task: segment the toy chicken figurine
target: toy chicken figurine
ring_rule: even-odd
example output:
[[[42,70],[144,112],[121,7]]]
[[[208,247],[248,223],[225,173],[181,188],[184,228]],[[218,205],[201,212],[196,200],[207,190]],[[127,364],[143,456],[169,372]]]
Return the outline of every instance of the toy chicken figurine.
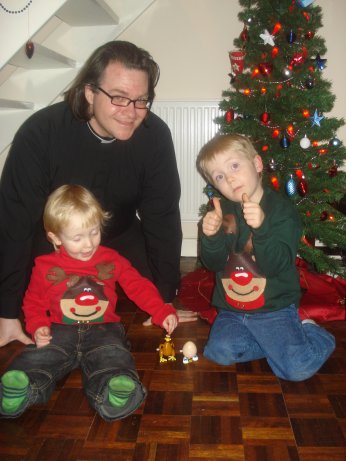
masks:
[[[167,334],[165,337],[165,342],[160,344],[158,349],[157,350],[159,351],[160,363],[170,361],[174,361],[176,360],[175,353],[175,349],[174,344],[171,339],[170,335]]]

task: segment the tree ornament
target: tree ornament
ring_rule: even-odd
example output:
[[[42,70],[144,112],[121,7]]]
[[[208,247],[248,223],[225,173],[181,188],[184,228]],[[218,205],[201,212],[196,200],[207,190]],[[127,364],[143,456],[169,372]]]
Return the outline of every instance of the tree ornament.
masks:
[[[340,138],[339,140],[336,136],[334,137],[329,141],[329,145],[332,147],[340,147],[341,143]]]
[[[292,29],[287,33],[286,37],[287,41],[289,44],[293,44],[296,40],[296,35],[295,33]]]
[[[272,49],[272,50],[271,54],[273,59],[277,57],[279,53],[279,48],[275,46]]]
[[[302,13],[307,22],[309,22],[311,18],[309,13],[305,11],[302,12],[304,13]]]
[[[306,134],[305,134],[303,138],[300,141],[300,145],[302,149],[306,149],[310,147],[311,143],[310,139],[308,138]]]
[[[268,44],[272,46],[275,46],[274,38],[273,34],[272,36],[266,28],[264,31],[264,33],[260,34],[260,38],[264,41],[264,45],[266,45]]]
[[[289,67],[285,67],[282,72],[283,76],[287,79],[291,78],[292,76],[292,71]]]
[[[321,71],[326,67],[326,63],[327,59],[323,59],[321,58],[319,52],[316,56],[316,58],[312,59],[315,61],[315,65],[316,69],[320,70]]]
[[[305,175],[303,175],[300,180],[298,184],[298,192],[300,196],[305,197],[308,191],[308,187],[307,182],[304,176]]]
[[[314,0],[296,0],[296,1],[298,5],[299,6],[303,8],[307,7],[312,4]]]
[[[290,123],[287,127],[286,131],[290,138],[294,137],[295,134],[294,130],[294,126],[291,124]]]
[[[279,22],[275,24],[273,29],[272,31],[272,35],[276,35],[281,31],[282,27],[281,22],[280,24]]]
[[[279,182],[277,177],[276,176],[272,176],[270,180],[273,187],[277,190],[279,189]]]
[[[310,117],[310,113],[308,109],[304,109],[302,113],[304,118],[308,118]]]
[[[240,50],[229,51],[229,57],[231,65],[232,73],[236,75],[240,74],[243,72],[244,68],[245,57],[246,53],[244,51]]]
[[[305,81],[305,87],[308,89],[312,89],[314,86],[314,79],[312,77],[308,77]]]
[[[303,47],[301,52],[294,53],[290,63],[291,66],[295,66],[303,64],[305,62],[307,55],[307,48]]]
[[[30,40],[29,39],[26,43],[25,48],[25,52],[28,58],[31,59],[34,53],[34,43]]]
[[[295,181],[292,175],[290,175],[290,177],[288,181],[286,182],[285,187],[286,192],[289,197],[290,197],[294,196],[297,192],[297,186]]]
[[[246,42],[249,40],[249,35],[248,30],[245,24],[244,27],[239,37],[241,41]]]
[[[267,112],[263,112],[260,117],[260,119],[262,122],[262,123],[266,125],[270,120],[270,114]]]
[[[266,63],[260,63],[258,66],[258,67],[260,71],[263,76],[267,76],[271,74],[273,67],[272,63],[264,62]]]
[[[338,172],[337,166],[335,162],[334,163],[329,169],[328,172],[329,177],[332,178],[336,176],[337,176]]]
[[[306,245],[311,248],[314,248],[314,239],[311,239],[305,235],[303,235],[301,239],[302,242]]]
[[[233,109],[229,109],[225,114],[225,120],[229,125],[234,119],[234,111]]]
[[[213,187],[210,183],[208,183],[205,189],[206,194],[209,200],[212,200],[215,194],[215,191]]]
[[[316,126],[320,127],[320,122],[326,117],[319,115],[317,110],[316,108],[314,114],[311,118],[310,116],[310,120],[312,121],[312,126]]]
[[[320,218],[320,220],[323,221],[327,220],[329,216],[328,212],[325,210],[321,213]]]
[[[280,134],[280,130],[276,128],[276,129],[273,130],[272,134],[272,138],[277,138]]]
[[[306,32],[305,37],[306,40],[310,40],[314,37],[315,33],[312,31],[310,30]]]
[[[232,73],[229,73],[228,75],[230,78],[230,84],[233,84],[236,80],[236,75]]]
[[[319,151],[319,155],[324,155],[328,153],[328,149],[326,148],[320,148]]]
[[[267,171],[270,172],[276,171],[277,165],[274,159],[272,158],[271,158],[268,163],[267,167]]]
[[[285,135],[281,138],[280,143],[281,147],[285,149],[289,147],[290,146],[290,142],[289,138]]]

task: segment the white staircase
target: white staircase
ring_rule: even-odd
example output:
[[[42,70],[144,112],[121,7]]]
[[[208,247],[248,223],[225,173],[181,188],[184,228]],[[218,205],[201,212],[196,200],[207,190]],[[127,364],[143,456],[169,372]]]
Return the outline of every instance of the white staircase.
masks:
[[[0,173],[13,137],[18,128],[27,117],[37,110],[61,99],[63,94],[76,75],[79,69],[94,49],[106,42],[115,39],[147,9],[156,0],[33,0],[27,10],[21,13],[12,14],[0,9],[0,39],[2,43],[0,62]],[[0,2],[10,10],[18,11],[29,2],[25,0],[4,0]],[[31,40],[34,44],[34,53],[30,60],[25,53],[25,44],[28,39],[28,23],[30,23]]]

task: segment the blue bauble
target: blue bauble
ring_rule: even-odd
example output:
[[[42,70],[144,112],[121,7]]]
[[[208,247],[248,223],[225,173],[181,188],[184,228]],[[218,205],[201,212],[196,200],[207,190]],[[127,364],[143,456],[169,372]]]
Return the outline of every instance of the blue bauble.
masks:
[[[280,143],[281,147],[285,149],[289,147],[290,143],[290,141],[288,137],[287,136],[283,136],[283,137],[280,141]]]
[[[330,139],[329,144],[331,147],[340,147],[341,143],[341,142],[337,137],[332,137],[334,138]]]
[[[285,186],[285,189],[288,196],[291,197],[297,193],[297,186],[295,181],[292,176],[291,176],[289,180],[287,182]]]

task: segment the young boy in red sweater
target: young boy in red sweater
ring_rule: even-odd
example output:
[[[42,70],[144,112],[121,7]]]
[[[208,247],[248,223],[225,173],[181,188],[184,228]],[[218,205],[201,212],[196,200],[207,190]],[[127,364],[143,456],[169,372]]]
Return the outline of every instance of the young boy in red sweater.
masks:
[[[48,402],[58,380],[75,368],[80,367],[83,375],[83,385],[89,402],[106,422],[126,417],[138,408],[146,396],[146,390],[139,380],[124,328],[116,311],[117,295],[115,289],[116,281],[120,284],[127,296],[152,317],[153,322],[171,334],[179,323],[173,306],[164,303],[155,286],[137,272],[126,259],[114,250],[100,246],[102,229],[111,217],[102,208],[94,196],[84,187],[77,185],[64,185],[54,191],[50,196],[45,207],[43,219],[48,239],[53,243],[56,252],[36,258],[23,306],[26,328],[31,335],[35,344],[27,346],[21,354],[17,356],[1,379],[0,394],[0,415],[12,418],[20,416],[30,405]]]

